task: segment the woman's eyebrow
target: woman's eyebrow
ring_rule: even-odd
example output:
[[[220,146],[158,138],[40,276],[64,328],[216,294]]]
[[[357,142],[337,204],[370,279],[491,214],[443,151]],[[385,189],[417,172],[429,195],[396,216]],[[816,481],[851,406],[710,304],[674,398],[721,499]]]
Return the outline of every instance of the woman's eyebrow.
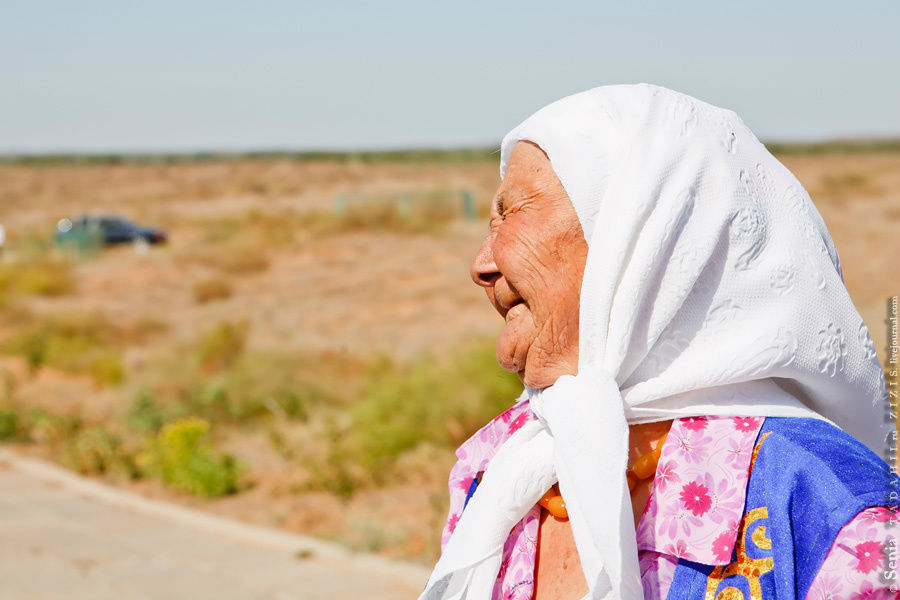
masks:
[[[502,215],[504,209],[505,201],[505,197],[502,193],[497,195],[496,202],[497,212]]]
[[[505,197],[502,192],[497,194],[495,201],[495,205],[497,212],[501,217],[505,207]],[[493,226],[493,220],[492,217],[489,221],[489,228]]]

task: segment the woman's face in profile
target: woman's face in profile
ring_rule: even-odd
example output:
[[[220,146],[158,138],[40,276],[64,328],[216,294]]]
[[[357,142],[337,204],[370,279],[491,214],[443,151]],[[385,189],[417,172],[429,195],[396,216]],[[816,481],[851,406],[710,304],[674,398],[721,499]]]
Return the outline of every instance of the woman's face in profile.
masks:
[[[490,230],[474,259],[471,269],[472,280],[485,289],[489,301],[507,322],[497,341],[497,359],[504,369],[517,373],[527,386],[538,388],[549,387],[560,375],[577,373],[579,300],[588,247],[575,211],[548,158],[539,147],[529,142],[518,142],[511,153],[505,175],[492,203]]]

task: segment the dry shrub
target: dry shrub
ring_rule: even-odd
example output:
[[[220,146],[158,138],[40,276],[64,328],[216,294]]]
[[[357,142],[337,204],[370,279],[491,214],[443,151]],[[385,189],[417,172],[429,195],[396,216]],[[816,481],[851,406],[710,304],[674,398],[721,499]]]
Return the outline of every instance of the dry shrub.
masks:
[[[92,426],[88,427],[80,427],[65,439],[63,446],[63,462],[70,468],[82,474],[101,474],[115,472],[124,472],[132,479],[138,477],[138,473],[136,469],[134,451],[126,447],[120,437],[101,426]]]
[[[225,273],[235,275],[244,275],[264,271],[269,265],[265,244],[261,242],[256,243],[242,242],[202,250],[188,257],[188,259],[208,267],[213,268]]]
[[[835,173],[830,173],[824,176],[811,192],[812,197],[838,198],[850,196],[877,196],[885,191],[873,181],[872,173],[861,171],[844,171]]]
[[[0,264],[0,292],[24,295],[55,296],[61,296],[75,291],[76,281],[72,271],[72,265],[67,261],[46,259],[42,258],[37,260],[24,262]]]
[[[40,409],[13,406],[0,411],[0,441],[14,441],[22,443],[37,443],[67,467],[84,474],[123,474],[129,478],[140,477],[135,465],[136,448],[128,443],[108,424],[86,423],[79,417],[56,414]]]
[[[141,388],[126,415],[126,420],[132,429],[141,432],[154,431],[166,422],[188,415],[199,416],[213,423],[252,427],[261,419],[304,423],[322,407],[346,404],[355,389],[351,367],[326,355],[309,356],[273,351],[246,351],[239,342],[240,332],[231,324],[217,326],[198,340],[194,349],[186,348],[179,362],[167,361],[152,362],[148,367]],[[204,361],[211,354],[228,354],[228,361],[216,362],[217,370],[204,367]]]
[[[3,344],[3,352],[24,356],[32,370],[47,365],[64,371],[89,375],[100,385],[114,385],[120,383],[125,375],[121,357],[122,352],[117,328],[102,314],[95,312],[85,313],[70,313],[41,316],[25,314],[25,322],[20,324],[20,328]]]
[[[118,326],[117,338],[123,345],[140,344],[155,336],[168,331],[169,327],[168,323],[159,319],[148,316],[144,316],[133,322]]]
[[[296,217],[297,228],[318,235],[337,234],[358,231],[389,231],[397,233],[430,234],[441,233],[451,221],[458,217],[458,212],[452,205],[445,202],[422,202],[412,203],[407,207],[393,199],[376,199],[368,201],[354,203],[341,212],[312,212]]]
[[[195,302],[200,303],[206,303],[215,300],[226,299],[232,296],[233,290],[231,286],[227,280],[220,278],[208,278],[197,281],[193,287],[193,294]]]
[[[200,339],[197,351],[199,362],[206,371],[222,371],[234,364],[244,351],[248,329],[248,323],[244,321],[239,323],[221,322],[205,333]]]

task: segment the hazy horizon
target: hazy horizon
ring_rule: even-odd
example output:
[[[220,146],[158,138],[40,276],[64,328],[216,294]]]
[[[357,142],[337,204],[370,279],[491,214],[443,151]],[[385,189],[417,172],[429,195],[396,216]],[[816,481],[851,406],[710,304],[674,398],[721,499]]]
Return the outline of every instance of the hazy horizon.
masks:
[[[497,146],[504,133],[542,106],[561,97],[599,85],[645,81],[676,89],[711,103],[735,110],[761,139],[770,142],[805,142],[843,139],[900,137],[900,46],[893,41],[900,5],[882,0],[855,7],[804,0],[781,6],[723,6],[710,1],[694,1],[668,7],[571,2],[561,6],[538,2],[458,3],[452,7],[424,5],[405,0],[381,6],[352,2],[321,4],[275,1],[249,9],[245,4],[205,1],[128,6],[101,0],[74,4],[56,1],[21,3],[8,9],[0,28],[0,73],[7,87],[0,99],[0,154],[161,154],[273,151],[363,151]]]

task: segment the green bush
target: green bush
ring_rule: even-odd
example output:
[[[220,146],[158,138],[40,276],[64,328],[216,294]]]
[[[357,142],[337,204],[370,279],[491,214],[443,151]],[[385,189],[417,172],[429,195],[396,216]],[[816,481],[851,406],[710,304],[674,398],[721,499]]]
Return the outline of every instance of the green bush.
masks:
[[[81,418],[71,416],[54,414],[38,408],[26,411],[24,420],[28,440],[41,444],[49,449],[58,449],[67,439],[76,434],[83,428],[84,424]]]
[[[209,443],[210,423],[204,420],[196,417],[186,417],[164,425],[156,436],[149,441],[146,451],[139,458],[139,464],[148,474],[158,477],[165,483],[174,488],[202,496],[220,496],[238,491],[242,470],[231,455],[213,453]]]
[[[133,479],[140,475],[136,468],[134,450],[127,447],[120,436],[101,425],[86,425],[81,418],[51,413],[39,408],[27,409],[9,408],[0,410],[0,441],[32,442],[40,444],[67,467],[83,474],[104,474],[123,471]]]
[[[170,418],[168,413],[157,401],[153,394],[148,389],[141,389],[137,394],[129,410],[125,416],[126,423],[134,430],[140,433],[147,434],[155,434]]]
[[[4,352],[24,356],[32,370],[47,365],[69,372],[89,374],[99,385],[117,385],[124,379],[124,368],[121,361],[120,352],[116,346],[118,336],[117,329],[98,313],[70,313],[41,318],[31,317],[32,322],[26,324],[5,343]]]
[[[22,430],[19,415],[17,411],[6,409],[0,409],[0,441],[11,441],[19,439],[22,435]]]
[[[497,365],[492,342],[461,348],[449,359],[422,358],[408,366],[398,366],[386,361],[373,369],[360,401],[350,409],[350,423],[345,429],[333,428],[329,470],[337,476],[353,475],[349,467],[338,473],[334,468],[335,464],[350,461],[359,464],[375,484],[386,483],[394,474],[392,469],[398,457],[424,443],[450,448],[455,447],[509,405],[521,391],[521,384],[515,375],[502,371]]]

